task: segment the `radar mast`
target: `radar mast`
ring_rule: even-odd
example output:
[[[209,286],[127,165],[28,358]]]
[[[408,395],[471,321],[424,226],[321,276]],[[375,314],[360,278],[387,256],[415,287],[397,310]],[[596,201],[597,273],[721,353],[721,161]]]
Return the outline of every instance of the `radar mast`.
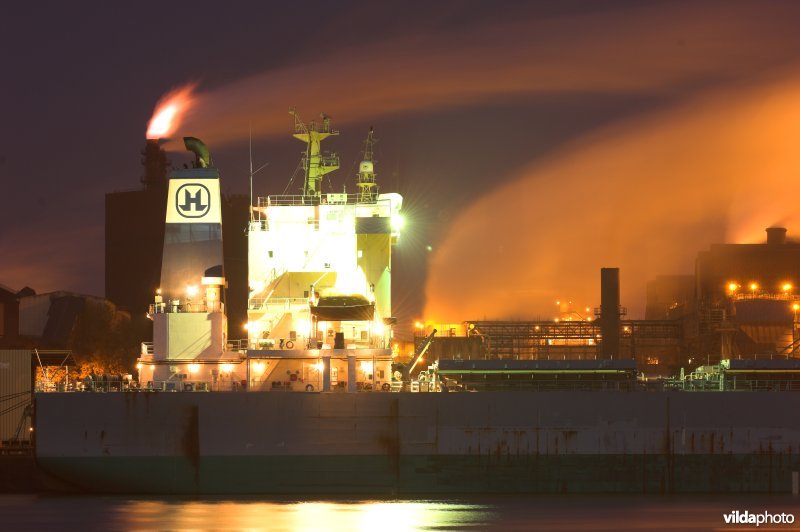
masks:
[[[303,195],[308,196],[321,197],[321,181],[325,175],[339,168],[339,158],[335,153],[321,152],[321,142],[331,135],[339,135],[338,131],[332,130],[330,124],[330,117],[321,112],[322,123],[313,122],[307,123],[302,121],[294,108],[290,108],[289,112],[295,119],[295,132],[293,136],[307,144],[306,151],[302,161],[302,165],[305,173],[305,179],[303,189]]]
[[[374,201],[377,193],[377,185],[375,181],[374,163],[373,156],[373,148],[377,140],[374,136],[374,132],[371,126],[366,139],[364,142],[364,147],[362,160],[359,166],[359,172],[357,178],[357,185],[359,193],[358,201],[361,203],[369,203]]]

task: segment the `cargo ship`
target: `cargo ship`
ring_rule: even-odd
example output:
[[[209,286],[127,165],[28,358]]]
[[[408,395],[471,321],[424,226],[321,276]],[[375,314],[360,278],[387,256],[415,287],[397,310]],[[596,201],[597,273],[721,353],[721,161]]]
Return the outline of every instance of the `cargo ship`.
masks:
[[[247,339],[230,340],[225,309],[219,174],[204,143],[192,137],[183,140],[195,157],[193,168],[172,171],[169,179],[161,284],[147,313],[153,321],[153,342],[142,346],[136,387],[35,394],[35,453],[40,468],[63,486],[95,492],[202,494],[417,494],[618,492],[657,493],[698,492],[789,492],[797,489],[800,466],[800,365],[790,359],[763,364],[729,360],[689,378],[660,382],[656,390],[639,381],[635,361],[616,358],[610,333],[600,360],[437,360],[415,376],[412,371],[436,333],[422,338],[408,364],[397,364],[393,350],[395,319],[391,303],[391,255],[402,229],[402,196],[380,191],[375,176],[372,130],[366,139],[353,194],[322,191],[325,175],[340,167],[337,155],[322,151],[322,142],[337,134],[327,116],[306,124],[293,110],[295,137],[307,146],[302,162],[304,182],[299,194],[266,196],[252,201],[249,225],[249,286]],[[619,328],[618,294],[603,303],[617,319],[605,319],[603,332]],[[611,268],[602,277],[615,281]]]

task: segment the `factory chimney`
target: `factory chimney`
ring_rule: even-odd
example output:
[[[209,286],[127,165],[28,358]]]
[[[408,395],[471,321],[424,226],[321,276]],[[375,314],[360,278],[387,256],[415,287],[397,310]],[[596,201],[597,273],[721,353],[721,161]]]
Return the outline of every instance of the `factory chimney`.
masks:
[[[620,297],[619,268],[601,268],[601,309],[600,320],[602,340],[600,357],[606,360],[619,358],[620,338]]]
[[[166,191],[167,179],[167,172],[169,164],[165,151],[161,147],[159,139],[147,139],[145,147],[141,150],[142,158],[142,165],[144,166],[145,172],[141,179],[141,181],[146,190],[159,190]]]
[[[782,227],[770,227],[766,229],[767,237],[767,245],[780,245],[785,243],[786,237],[787,229]]]

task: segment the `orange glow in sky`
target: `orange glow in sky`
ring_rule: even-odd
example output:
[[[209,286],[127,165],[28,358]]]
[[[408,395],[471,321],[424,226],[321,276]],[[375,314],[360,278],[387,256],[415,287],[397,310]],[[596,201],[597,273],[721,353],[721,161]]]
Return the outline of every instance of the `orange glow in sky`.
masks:
[[[642,316],[646,283],[660,274],[692,274],[696,255],[713,243],[765,243],[765,227],[787,226],[790,240],[800,235],[800,218],[793,199],[800,195],[800,158],[795,144],[800,132],[800,77],[793,74],[739,89],[717,89],[648,115],[617,123],[576,140],[561,151],[520,170],[518,177],[478,198],[451,223],[443,242],[431,257],[426,290],[426,313],[450,320],[486,316],[495,320],[552,315],[552,302],[566,291],[579,301],[599,303],[599,268],[612,266],[621,268],[622,299],[631,316]],[[745,286],[754,291],[760,287],[748,279]],[[515,228],[528,228],[523,235]]]

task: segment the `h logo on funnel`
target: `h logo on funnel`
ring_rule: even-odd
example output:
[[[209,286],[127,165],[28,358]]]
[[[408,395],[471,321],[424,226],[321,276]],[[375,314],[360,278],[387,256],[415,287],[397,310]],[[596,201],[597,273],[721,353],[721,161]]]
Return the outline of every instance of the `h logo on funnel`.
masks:
[[[198,183],[188,183],[179,187],[176,193],[176,207],[178,214],[185,218],[200,218],[204,216],[209,212],[211,204],[210,192],[206,186]]]

